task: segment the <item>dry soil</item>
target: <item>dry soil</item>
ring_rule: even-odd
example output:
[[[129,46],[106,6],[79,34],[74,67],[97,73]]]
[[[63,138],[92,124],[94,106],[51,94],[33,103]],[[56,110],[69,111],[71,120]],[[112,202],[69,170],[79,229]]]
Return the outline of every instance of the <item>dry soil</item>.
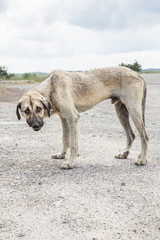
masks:
[[[35,132],[26,124],[24,119],[18,122],[15,112],[17,102],[24,92],[31,88],[35,84],[0,84],[0,240],[15,240],[19,239],[28,240],[122,240],[160,240],[160,136],[159,132],[160,124],[160,74],[143,75],[148,87],[146,111],[146,129],[150,139],[148,155],[148,164],[143,167],[139,167],[134,164],[140,152],[140,140],[134,125],[133,128],[137,136],[128,159],[122,160],[113,158],[116,154],[123,151],[126,139],[122,128],[118,120],[113,107],[109,100],[101,103],[93,109],[81,115],[80,141],[80,156],[77,160],[75,169],[70,170],[61,170],[62,160],[52,160],[51,155],[61,151],[61,137],[62,133],[60,121],[57,115],[45,120],[45,125],[39,132]]]

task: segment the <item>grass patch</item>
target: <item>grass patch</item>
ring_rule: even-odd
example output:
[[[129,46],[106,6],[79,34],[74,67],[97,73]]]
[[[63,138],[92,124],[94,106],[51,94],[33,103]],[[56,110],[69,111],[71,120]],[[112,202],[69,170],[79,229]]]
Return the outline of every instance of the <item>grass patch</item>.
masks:
[[[145,71],[147,72],[142,72],[140,73],[147,74],[153,74],[160,73],[160,71]]]
[[[7,78],[4,78],[0,79],[1,80],[6,80],[10,81],[8,80],[15,81],[20,81],[22,80],[28,82],[26,83],[37,82],[41,82],[47,78],[50,74],[48,73],[25,73],[23,74],[9,74]]]

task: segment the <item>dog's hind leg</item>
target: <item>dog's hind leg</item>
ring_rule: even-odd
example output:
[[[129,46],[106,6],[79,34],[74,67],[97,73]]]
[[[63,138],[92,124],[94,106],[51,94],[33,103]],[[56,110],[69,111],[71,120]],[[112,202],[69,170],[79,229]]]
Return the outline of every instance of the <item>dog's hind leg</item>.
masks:
[[[129,151],[135,138],[135,136],[130,125],[129,120],[129,114],[127,109],[124,104],[120,101],[119,101],[114,104],[116,112],[121,124],[125,131],[127,138],[126,148],[124,152],[121,154],[116,155],[115,157],[119,159],[126,159],[128,157],[129,153]]]
[[[63,144],[62,152],[59,154],[53,155],[52,158],[57,159],[65,159],[65,156],[69,147],[69,127],[67,122],[66,119],[65,119],[61,117],[62,126],[63,134],[62,140]]]
[[[130,101],[124,101],[126,102],[126,106],[133,121],[137,129],[141,139],[141,155],[140,153],[138,160],[134,163],[137,165],[142,165],[142,166],[146,164],[147,162],[146,158],[147,152],[148,143],[149,139],[146,132],[144,122],[143,110],[142,101],[142,97],[137,91],[135,95],[134,92],[132,92],[133,96],[130,96]],[[132,98],[132,102],[131,100]]]

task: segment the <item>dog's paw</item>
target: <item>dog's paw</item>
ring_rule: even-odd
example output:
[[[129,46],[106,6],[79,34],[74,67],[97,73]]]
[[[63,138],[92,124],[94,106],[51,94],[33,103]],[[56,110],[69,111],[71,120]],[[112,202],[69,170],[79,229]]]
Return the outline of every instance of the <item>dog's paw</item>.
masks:
[[[127,152],[124,152],[121,154],[116,155],[115,158],[120,159],[126,159],[128,157],[129,153],[129,151],[125,151]]]
[[[74,168],[74,163],[70,162],[71,161],[67,161],[63,163],[61,167],[61,169],[70,169]]]
[[[65,154],[56,154],[50,157],[54,158],[52,159],[65,159]]]
[[[139,166],[143,166],[147,164],[147,160],[143,158],[140,156],[136,162],[134,163]]]

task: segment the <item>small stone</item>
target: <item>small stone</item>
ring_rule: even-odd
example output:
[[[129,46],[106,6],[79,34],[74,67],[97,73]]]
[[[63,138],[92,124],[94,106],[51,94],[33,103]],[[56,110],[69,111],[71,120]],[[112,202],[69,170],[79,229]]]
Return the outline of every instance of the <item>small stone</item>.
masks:
[[[38,182],[38,185],[42,185],[42,182]]]
[[[64,219],[62,223],[64,224],[68,223],[68,220],[66,219]]]
[[[17,237],[23,237],[27,234],[23,233],[21,233],[17,235],[19,236]]]
[[[122,181],[121,186],[126,186],[125,182],[123,182]]]
[[[128,207],[134,207],[134,205],[133,204],[129,204]]]
[[[4,227],[1,223],[0,225],[0,229]]]

